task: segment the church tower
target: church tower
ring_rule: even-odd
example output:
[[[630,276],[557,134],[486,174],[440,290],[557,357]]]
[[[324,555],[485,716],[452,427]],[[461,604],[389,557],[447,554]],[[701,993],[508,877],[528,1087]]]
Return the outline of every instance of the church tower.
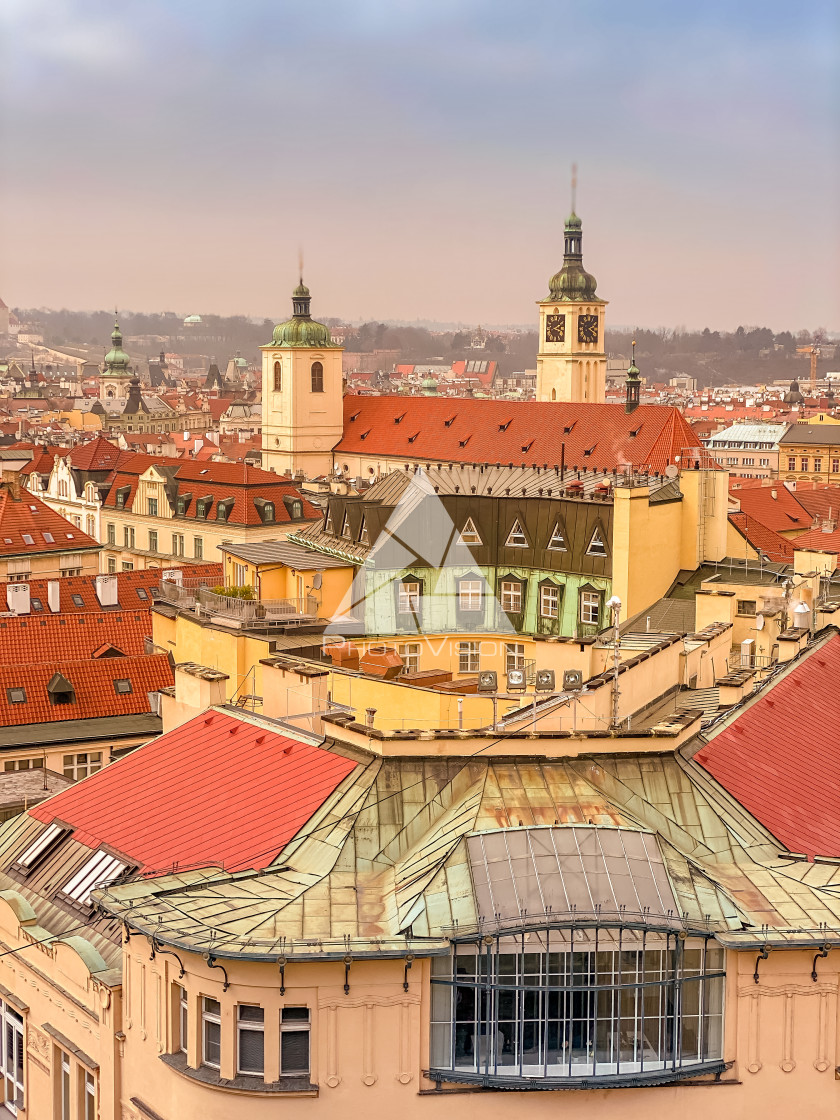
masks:
[[[343,406],[342,347],[332,342],[329,328],[312,319],[310,312],[311,293],[302,280],[292,294],[293,317],[275,327],[272,342],[262,348],[262,405],[263,467],[279,473],[303,471],[307,478],[329,473],[332,468],[332,451],[343,435]]]
[[[100,374],[99,391],[100,400],[124,400],[128,397],[131,379],[134,375],[130,365],[130,358],[122,348],[123,340],[119,325],[115,318],[114,329],[111,334],[112,348],[104,357],[104,367]]]
[[[594,277],[583,269],[582,254],[582,222],[573,210],[566,222],[563,267],[550,279],[548,296],[540,302],[539,343],[536,399],[542,401],[563,401],[583,403],[602,403],[605,399],[606,373],[606,355],[604,351],[604,323],[606,302],[595,295],[597,283]]]

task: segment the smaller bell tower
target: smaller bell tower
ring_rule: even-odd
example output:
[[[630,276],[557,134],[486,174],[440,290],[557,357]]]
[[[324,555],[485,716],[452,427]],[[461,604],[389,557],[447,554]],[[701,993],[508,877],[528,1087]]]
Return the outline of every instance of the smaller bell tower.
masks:
[[[329,473],[332,467],[332,451],[343,435],[343,402],[342,347],[333,343],[328,327],[312,319],[310,311],[311,296],[302,279],[292,294],[293,306],[292,318],[274,328],[272,343],[262,347],[262,407],[263,467],[279,474],[302,471],[307,478]]]

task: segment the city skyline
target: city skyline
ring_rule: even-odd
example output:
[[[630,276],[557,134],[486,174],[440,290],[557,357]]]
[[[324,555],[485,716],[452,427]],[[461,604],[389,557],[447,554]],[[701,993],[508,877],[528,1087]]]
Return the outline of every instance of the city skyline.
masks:
[[[385,320],[529,324],[562,257],[562,225],[569,208],[569,166],[577,161],[585,261],[610,305],[607,323],[647,323],[730,330],[741,324],[837,330],[838,154],[836,148],[836,10],[825,2],[809,6],[806,16],[777,4],[709,5],[695,12],[649,3],[629,15],[615,3],[532,11],[528,20],[496,3],[327,4],[317,19],[286,4],[205,9],[188,0],[114,12],[102,3],[10,3],[3,17],[17,50],[6,66],[7,162],[2,296],[15,306],[175,308],[205,313],[284,317],[301,247],[317,316]]]

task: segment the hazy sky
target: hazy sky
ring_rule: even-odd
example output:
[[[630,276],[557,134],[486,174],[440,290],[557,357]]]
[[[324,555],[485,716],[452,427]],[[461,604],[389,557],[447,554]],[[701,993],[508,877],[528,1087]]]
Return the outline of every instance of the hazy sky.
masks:
[[[562,257],[562,225],[569,208],[569,166],[577,161],[586,266],[596,275],[612,324],[840,328],[840,79],[837,1],[684,0],[294,0],[2,0],[0,75],[3,118],[0,296],[13,305],[286,315],[301,245],[316,315],[528,324]]]

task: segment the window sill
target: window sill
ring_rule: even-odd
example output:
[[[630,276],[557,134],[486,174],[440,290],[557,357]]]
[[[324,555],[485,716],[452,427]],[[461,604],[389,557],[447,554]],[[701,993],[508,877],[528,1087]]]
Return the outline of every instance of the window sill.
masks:
[[[285,1078],[279,1081],[268,1083],[251,1076],[239,1075],[232,1079],[221,1078],[216,1070],[205,1067],[193,1068],[188,1066],[185,1054],[162,1054],[159,1059],[174,1071],[190,1080],[213,1088],[236,1093],[252,1093],[264,1096],[275,1096],[318,1097],[319,1087],[310,1083],[307,1078]]]
[[[431,1069],[424,1075],[439,1085],[449,1084],[481,1087],[485,1089],[552,1091],[550,1090],[646,1087],[689,1082],[696,1085],[723,1084],[720,1076],[734,1064],[720,1060],[713,1060],[708,1062],[655,1071],[594,1076],[552,1078],[504,1076],[448,1070]]]

